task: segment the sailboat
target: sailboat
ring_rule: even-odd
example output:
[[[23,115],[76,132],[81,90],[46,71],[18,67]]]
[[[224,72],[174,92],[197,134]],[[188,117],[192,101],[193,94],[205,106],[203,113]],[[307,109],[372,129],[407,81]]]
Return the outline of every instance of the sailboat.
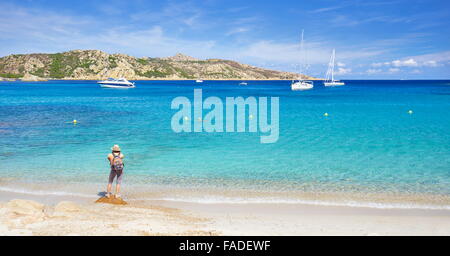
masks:
[[[292,80],[291,86],[291,90],[308,90],[313,88],[313,82],[309,81],[306,81],[301,78],[297,80]],[[303,40],[304,30],[302,30],[301,38],[300,51],[301,55],[303,52],[303,46],[304,38]],[[300,74],[302,74],[303,68],[303,67],[304,66],[300,65]]]
[[[335,49],[333,49],[328,68],[326,75],[326,80],[325,78],[324,85],[327,86],[340,86],[345,85],[345,83],[334,79],[334,75],[335,57]]]

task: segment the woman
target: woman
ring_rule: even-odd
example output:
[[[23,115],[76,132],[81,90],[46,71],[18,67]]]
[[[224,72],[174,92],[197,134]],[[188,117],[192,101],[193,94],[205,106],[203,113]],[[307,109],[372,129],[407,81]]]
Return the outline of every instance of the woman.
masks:
[[[110,170],[109,181],[108,183],[106,197],[109,198],[111,197],[111,188],[115,177],[117,177],[116,182],[116,187],[115,196],[116,198],[120,198],[120,187],[122,179],[123,173],[124,164],[123,161],[124,156],[121,152],[119,145],[115,145],[111,148],[112,152],[112,153],[108,154],[107,159],[109,160],[110,166]]]

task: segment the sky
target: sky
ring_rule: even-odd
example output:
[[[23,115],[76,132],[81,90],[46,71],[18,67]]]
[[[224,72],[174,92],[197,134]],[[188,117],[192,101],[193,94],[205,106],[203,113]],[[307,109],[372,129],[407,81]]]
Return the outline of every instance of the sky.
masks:
[[[298,72],[305,63],[309,65],[303,73],[324,78],[332,50],[336,50],[336,78],[341,79],[450,79],[450,1],[446,0],[320,0],[266,1],[220,0],[152,1],[136,0],[88,1],[20,0],[14,1],[0,0],[0,56],[23,53],[52,53],[78,49],[96,49],[111,53],[122,53],[138,57],[165,57],[181,53],[202,59],[213,58],[222,58],[270,69]],[[300,38],[304,29],[304,52],[300,53]]]

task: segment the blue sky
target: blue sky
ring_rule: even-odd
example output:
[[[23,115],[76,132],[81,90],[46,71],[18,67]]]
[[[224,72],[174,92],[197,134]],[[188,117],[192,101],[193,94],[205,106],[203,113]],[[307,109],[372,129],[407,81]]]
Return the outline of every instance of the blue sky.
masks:
[[[450,0],[390,0],[370,1],[366,0],[254,1],[216,0],[171,1],[148,1],[138,0],[116,1],[71,1],[31,0],[12,1],[0,0],[0,57],[14,53],[57,52],[78,49],[97,49],[112,53],[123,53],[138,57],[163,57],[173,55],[179,52],[199,58],[224,58],[266,68],[289,71],[297,71],[300,60],[299,45],[301,29],[305,29],[305,46],[310,66],[307,73],[314,76],[324,77],[332,49],[336,49],[338,79],[379,79],[402,78],[406,79],[425,78],[450,79]]]

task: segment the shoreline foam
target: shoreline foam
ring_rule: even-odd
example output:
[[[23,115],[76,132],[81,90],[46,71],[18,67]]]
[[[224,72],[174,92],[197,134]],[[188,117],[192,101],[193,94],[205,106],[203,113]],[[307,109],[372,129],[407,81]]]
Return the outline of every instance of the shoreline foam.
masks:
[[[165,186],[149,185],[149,189],[137,186],[128,186],[123,188],[123,195],[127,201],[161,201],[202,204],[279,204],[329,206],[333,206],[359,208],[392,209],[450,210],[450,201],[449,197],[440,195],[421,195],[363,194],[335,193],[293,192],[258,191],[237,189],[223,190],[208,188],[178,188],[170,186]],[[53,190],[45,190],[41,188],[30,188],[29,184],[23,183],[19,184],[15,183],[15,187],[4,186],[0,186],[0,200],[2,200],[2,193],[11,193],[35,196],[50,196],[60,198],[67,197],[85,199],[94,199],[99,197],[105,184],[86,184],[85,192],[76,191],[73,184],[72,191],[70,186],[65,186],[65,191],[57,187]],[[42,187],[48,188],[53,186],[49,184],[38,184]]]

